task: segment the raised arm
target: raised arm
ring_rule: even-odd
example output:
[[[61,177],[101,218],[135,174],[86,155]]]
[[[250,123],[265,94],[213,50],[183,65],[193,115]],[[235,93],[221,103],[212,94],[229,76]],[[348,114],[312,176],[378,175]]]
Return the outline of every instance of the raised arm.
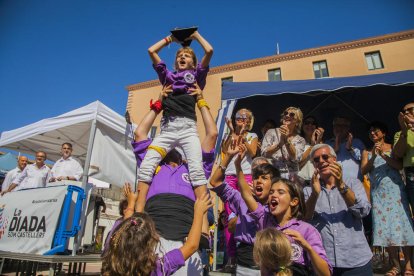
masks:
[[[158,113],[151,109],[148,112],[144,117],[134,132],[134,138],[135,142],[138,142],[144,140],[148,138],[148,133],[154,122],[158,114]],[[162,91],[159,96],[158,100],[162,101],[163,98],[168,96],[168,94],[172,92],[172,90],[171,85],[164,87]]]
[[[194,217],[192,225],[186,241],[183,246],[179,249],[183,255],[185,261],[194,254],[199,247],[203,221],[203,217],[209,208],[213,206],[210,196],[206,193],[199,199],[197,199],[194,205]]]
[[[161,62],[161,58],[159,57],[158,52],[163,48],[171,43],[171,42],[176,41],[174,37],[171,35],[162,39],[153,45],[148,49],[148,53],[150,57],[153,64],[156,65],[160,63]]]
[[[195,31],[190,37],[190,39],[197,40],[200,44],[204,50],[205,53],[200,63],[203,68],[205,68],[209,66],[210,61],[213,54],[213,48],[208,41],[204,39],[198,31]]]
[[[231,145],[227,148],[223,148],[222,150],[224,155],[219,166],[216,169],[210,179],[210,185],[214,187],[220,186],[223,182],[225,177],[225,171],[235,154],[237,154],[238,150],[238,148],[234,146]]]
[[[217,127],[213,118],[210,111],[208,104],[204,98],[202,91],[196,82],[195,88],[189,88],[191,95],[196,96],[197,104],[201,114],[206,134],[203,140],[201,145],[204,152],[210,152],[215,146],[217,140],[218,134]]]
[[[236,172],[238,180],[238,184],[242,197],[246,204],[250,212],[254,212],[258,207],[258,204],[254,198],[252,194],[248,184],[245,179],[245,177],[243,171],[241,167],[241,161],[244,157],[245,155],[247,150],[244,144],[240,144],[239,147],[239,153],[234,163],[235,164]]]

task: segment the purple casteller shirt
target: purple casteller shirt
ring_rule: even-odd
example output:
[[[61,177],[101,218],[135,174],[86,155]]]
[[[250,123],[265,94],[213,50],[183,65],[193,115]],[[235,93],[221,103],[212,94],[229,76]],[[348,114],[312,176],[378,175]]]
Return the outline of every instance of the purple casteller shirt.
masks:
[[[158,194],[166,193],[182,195],[194,201],[196,200],[191,182],[189,180],[189,173],[187,164],[184,163],[174,168],[168,165],[161,165],[159,171],[154,176],[147,195],[147,200],[152,197]],[[140,166],[144,158],[148,148],[152,141],[149,139],[148,139],[137,142],[132,142],[133,151],[136,157],[138,167]],[[203,151],[202,153],[203,163],[203,167],[207,180],[210,176],[214,162],[214,150],[207,153]]]
[[[258,231],[257,226],[255,221],[252,217],[248,215],[248,208],[239,191],[235,190],[226,183],[224,181],[222,184],[210,190],[214,191],[218,195],[223,202],[228,202],[231,210],[233,212],[238,216],[234,237],[236,242],[241,242],[252,245],[254,244],[256,232]],[[258,205],[262,206],[259,202]]]
[[[173,92],[183,93],[187,93],[189,87],[194,88],[194,84],[196,81],[202,90],[203,90],[206,84],[206,78],[210,67],[203,68],[199,63],[196,68],[187,70],[170,72],[167,67],[164,61],[162,61],[158,64],[153,66],[158,75],[160,82],[163,86],[172,85]]]
[[[303,237],[312,247],[315,252],[323,259],[328,263],[330,270],[332,274],[332,267],[327,257],[322,241],[321,236],[317,229],[310,224],[300,220],[294,218],[290,220],[284,226],[280,226],[273,215],[267,210],[263,206],[259,206],[254,212],[247,213],[257,222],[258,231],[270,227],[274,227],[279,230],[282,231],[286,229],[297,230]],[[299,264],[311,267],[311,263],[310,258],[307,253],[301,246],[294,242],[292,238],[288,237],[291,242],[292,246],[292,261]]]
[[[180,268],[185,265],[185,261],[183,256],[180,250],[179,249],[175,249],[166,253],[162,258],[158,258],[156,262],[156,266],[155,271],[151,272],[151,276],[166,276],[171,275],[174,273]]]

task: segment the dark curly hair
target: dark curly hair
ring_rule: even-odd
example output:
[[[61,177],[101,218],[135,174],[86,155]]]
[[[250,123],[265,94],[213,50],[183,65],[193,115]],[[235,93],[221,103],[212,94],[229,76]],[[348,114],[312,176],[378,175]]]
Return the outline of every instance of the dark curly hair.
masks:
[[[149,275],[155,270],[157,257],[155,250],[159,242],[159,237],[156,231],[154,221],[145,213],[134,213],[131,217],[124,220],[112,237],[110,242],[109,249],[103,256],[102,269],[102,275],[110,276],[133,275],[140,276]]]

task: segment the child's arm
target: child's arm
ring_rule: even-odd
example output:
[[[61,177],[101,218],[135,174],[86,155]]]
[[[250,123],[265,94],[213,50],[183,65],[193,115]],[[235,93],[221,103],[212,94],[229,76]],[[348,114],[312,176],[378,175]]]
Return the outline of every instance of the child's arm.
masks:
[[[174,37],[171,35],[164,38],[153,45],[148,49],[148,52],[153,64],[156,65],[157,65],[161,62],[161,58],[159,57],[158,52],[163,48],[171,43],[171,42],[176,41]]]
[[[203,92],[197,83],[195,83],[195,88],[188,88],[191,93],[190,95],[195,96],[197,101],[197,105],[200,111],[202,117],[205,130],[206,134],[203,140],[201,145],[204,152],[210,152],[215,146],[218,134],[217,126],[212,116],[208,105],[203,96]]]
[[[135,142],[139,142],[147,139],[148,137],[148,133],[154,122],[159,113],[155,112],[154,110],[150,109],[146,115],[144,117],[134,132],[134,140]],[[163,98],[168,97],[168,94],[172,92],[172,88],[170,84],[169,86],[163,87],[163,89],[159,96],[158,100],[162,101]]]
[[[324,250],[322,242],[320,235],[314,237],[314,239],[309,241],[303,237],[301,233],[295,230],[287,229],[282,232],[293,238],[309,255],[313,270],[317,276],[330,276],[330,269],[329,265],[326,260],[323,259],[317,251],[315,251],[314,245]],[[316,228],[314,232],[317,232]]]
[[[225,177],[225,171],[227,167],[236,153],[238,152],[238,148],[230,145],[228,148],[223,148],[222,150],[224,154],[224,155],[219,166],[220,167],[217,167],[210,179],[210,185],[214,187],[218,187],[222,184]]]
[[[124,214],[123,218],[126,219],[132,216],[134,212],[135,204],[138,197],[138,193],[136,191],[135,193],[132,191],[131,184],[127,182],[124,185],[123,189],[123,193],[126,198],[127,198],[128,202],[127,208],[124,210],[123,214]]]
[[[179,249],[183,255],[185,261],[194,254],[199,247],[203,221],[203,217],[209,208],[213,206],[210,196],[206,192],[201,198],[196,200],[194,207],[194,217],[192,225],[186,241],[183,246]]]
[[[250,212],[254,212],[258,207],[258,204],[254,198],[252,194],[248,184],[245,179],[244,174],[241,167],[241,161],[244,157],[246,153],[247,150],[244,144],[240,144],[239,147],[240,150],[238,155],[235,161],[236,172],[238,180],[238,185],[240,189],[241,194]]]
[[[202,68],[205,68],[209,66],[210,61],[213,54],[213,48],[209,43],[208,41],[204,39],[198,31],[195,31],[190,37],[190,39],[197,40],[200,44],[204,50],[205,53],[200,63]]]

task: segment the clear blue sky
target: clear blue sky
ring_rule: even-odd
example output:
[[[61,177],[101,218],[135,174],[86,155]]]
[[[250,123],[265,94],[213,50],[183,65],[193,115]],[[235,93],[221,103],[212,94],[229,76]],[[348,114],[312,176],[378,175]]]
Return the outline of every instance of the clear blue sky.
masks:
[[[156,78],[147,53],[148,47],[168,34],[173,27],[199,26],[199,31],[213,46],[215,50],[211,67],[275,54],[277,42],[282,53],[395,32],[414,29],[414,1],[385,0],[313,1],[280,0],[188,1],[101,0],[0,0],[0,131],[11,130],[48,117],[56,116],[94,101],[99,100],[121,114],[125,111],[127,96],[126,86]],[[172,64],[173,57],[178,46],[174,45],[161,51],[161,56],[168,64]],[[193,42],[197,53],[201,54],[199,46]],[[148,108],[148,104],[144,103],[143,108]]]

